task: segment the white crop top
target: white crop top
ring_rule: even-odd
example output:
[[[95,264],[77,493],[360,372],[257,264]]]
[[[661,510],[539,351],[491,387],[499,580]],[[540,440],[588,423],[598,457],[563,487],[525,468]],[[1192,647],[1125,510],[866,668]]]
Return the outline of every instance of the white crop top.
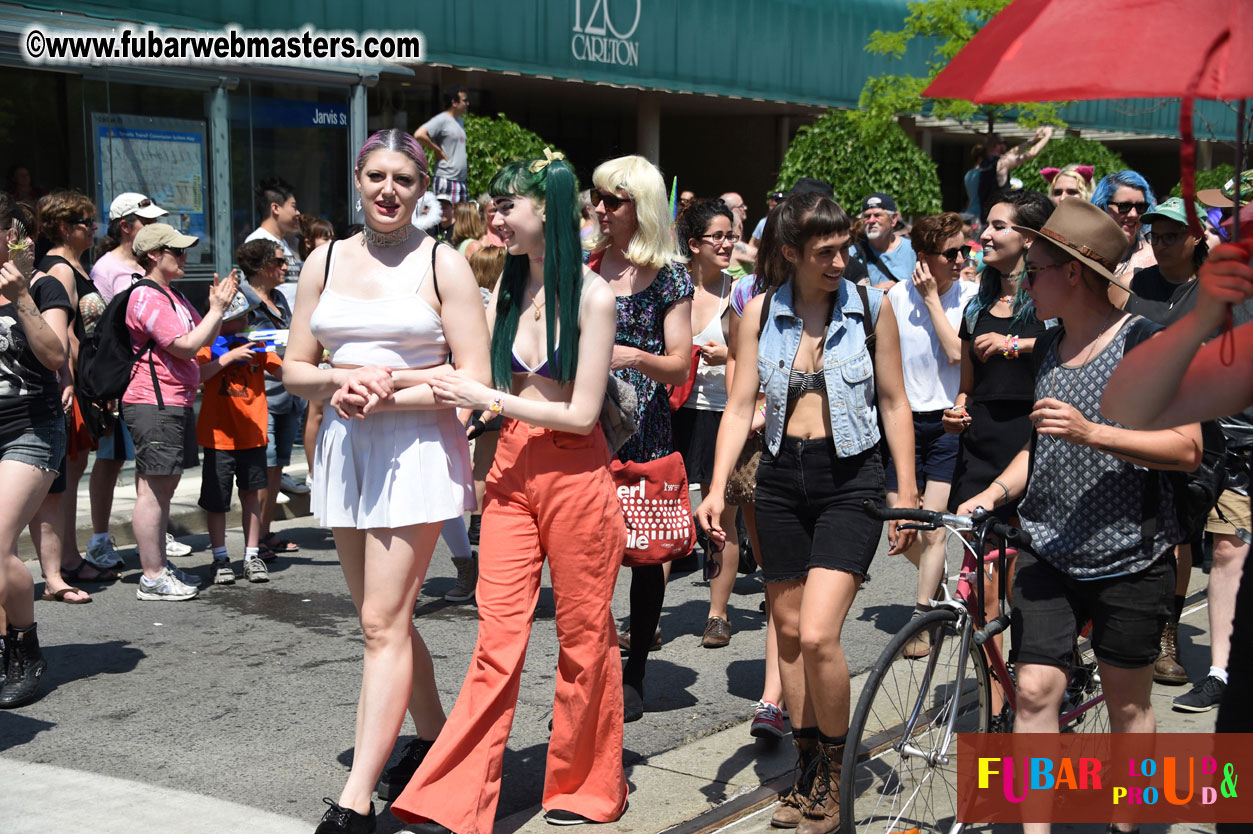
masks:
[[[449,353],[440,317],[428,303],[418,296],[418,291],[433,267],[429,266],[415,287],[402,295],[371,299],[362,299],[344,295],[331,288],[333,243],[327,254],[327,269],[323,292],[310,319],[310,329],[317,340],[330,352],[332,365],[381,366],[395,369],[432,367],[445,362]]]

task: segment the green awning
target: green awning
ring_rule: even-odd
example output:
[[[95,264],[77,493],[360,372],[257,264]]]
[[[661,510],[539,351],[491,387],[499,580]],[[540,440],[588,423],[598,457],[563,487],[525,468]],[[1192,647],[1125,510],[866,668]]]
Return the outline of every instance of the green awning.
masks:
[[[919,42],[900,61],[867,54],[864,47],[872,30],[900,28],[907,12],[905,0],[407,0],[315,1],[289,0],[134,0],[128,3],[63,0],[55,3],[36,0],[21,5],[49,11],[77,13],[107,20],[211,30],[233,23],[250,30],[293,30],[308,24],[327,32],[423,32],[428,53],[424,60],[453,66],[672,91],[680,91],[824,106],[855,107],[866,78],[880,73],[923,74],[928,50]],[[1073,127],[1177,135],[1177,105],[1138,102],[1084,102],[1067,109]],[[1211,123],[1227,136],[1234,134],[1234,114],[1221,103],[1198,102],[1198,136],[1207,137]]]

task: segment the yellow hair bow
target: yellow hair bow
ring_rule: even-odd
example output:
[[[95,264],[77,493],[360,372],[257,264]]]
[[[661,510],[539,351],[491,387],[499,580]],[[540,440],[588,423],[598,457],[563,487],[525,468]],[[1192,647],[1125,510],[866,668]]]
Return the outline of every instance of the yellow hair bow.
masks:
[[[537,173],[544,169],[555,160],[565,160],[564,154],[560,152],[553,153],[550,148],[545,147],[544,151],[545,159],[536,159],[529,167],[530,172]]]

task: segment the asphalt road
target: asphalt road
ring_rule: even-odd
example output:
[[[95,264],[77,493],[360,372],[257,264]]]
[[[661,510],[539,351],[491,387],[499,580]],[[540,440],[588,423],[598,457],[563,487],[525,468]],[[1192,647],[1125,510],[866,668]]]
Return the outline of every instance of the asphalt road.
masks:
[[[198,793],[316,822],[323,809],[319,798],[338,795],[350,762],[363,641],[328,532],[299,519],[275,525],[303,549],[272,564],[269,584],[210,587],[188,603],[146,603],[135,600],[137,556],[126,550],[128,571],[117,584],[87,586],[96,599],[90,606],[37,603],[40,634],[49,665],[43,698],[23,709],[0,713],[0,756],[113,776]],[[673,575],[662,619],[664,647],[650,656],[645,718],[625,727],[626,762],[630,763],[746,720],[762,689],[765,618],[757,609],[763,597],[760,574],[740,577],[731,603],[732,643],[721,650],[703,650],[698,643],[707,613],[708,587],[698,571]],[[500,817],[539,804],[557,653],[551,590],[545,589],[540,598],[506,762]],[[469,662],[478,625],[473,605],[448,605],[438,598],[453,585],[455,570],[441,541],[415,611],[418,625],[435,658],[437,679],[446,709],[451,709]],[[882,544],[868,583],[858,595],[845,630],[845,644],[853,674],[867,668],[911,612],[916,572],[902,557],[887,557]],[[207,536],[185,538],[199,550],[176,563],[208,578]],[[626,616],[629,576],[625,569],[618,579],[614,611]],[[399,821],[382,813],[379,831],[400,831]],[[242,552],[240,533],[230,531],[232,553]],[[73,797],[49,797],[52,802],[73,802]],[[402,742],[414,732],[407,721]]]

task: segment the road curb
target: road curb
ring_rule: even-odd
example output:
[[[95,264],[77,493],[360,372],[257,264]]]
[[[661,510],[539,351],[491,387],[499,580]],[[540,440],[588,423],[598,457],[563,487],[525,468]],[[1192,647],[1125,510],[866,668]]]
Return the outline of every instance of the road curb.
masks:
[[[180,489],[171,505],[168,531],[177,538],[207,534],[207,514],[197,503],[199,493],[200,473],[199,469],[186,473],[180,484]],[[90,516],[90,504],[87,489],[89,472],[79,489],[76,534],[78,546],[84,553],[94,531]],[[133,514],[127,512],[114,512],[110,517],[109,530],[119,548],[134,547]],[[310,495],[287,495],[289,500],[277,506],[274,521],[280,521],[311,516]],[[24,530],[18,541],[18,557],[25,561],[33,561],[38,558],[28,530]],[[231,508],[226,515],[226,525],[228,530],[242,526],[242,514],[237,495],[234,495]],[[304,477],[303,469],[293,466],[287,471],[302,482]]]

